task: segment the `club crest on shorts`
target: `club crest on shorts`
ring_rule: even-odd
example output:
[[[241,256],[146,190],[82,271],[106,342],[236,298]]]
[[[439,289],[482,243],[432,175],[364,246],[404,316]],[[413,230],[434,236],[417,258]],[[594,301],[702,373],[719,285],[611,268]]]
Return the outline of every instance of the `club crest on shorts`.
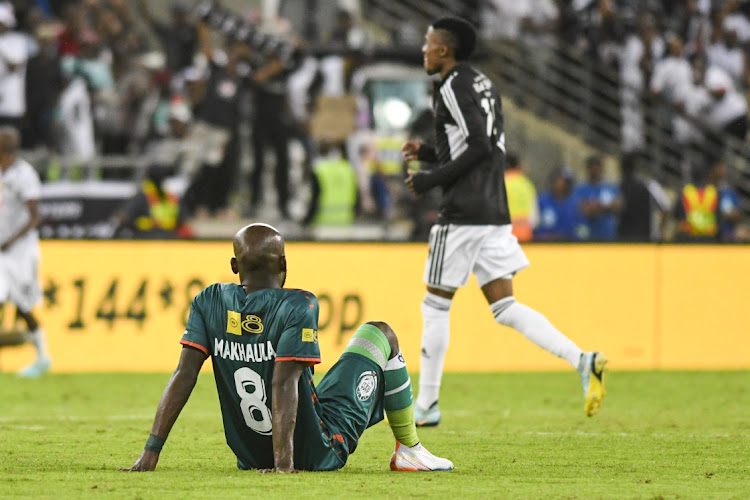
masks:
[[[377,379],[376,372],[372,371],[366,371],[359,376],[355,393],[358,399],[363,402],[369,399],[377,387]]]

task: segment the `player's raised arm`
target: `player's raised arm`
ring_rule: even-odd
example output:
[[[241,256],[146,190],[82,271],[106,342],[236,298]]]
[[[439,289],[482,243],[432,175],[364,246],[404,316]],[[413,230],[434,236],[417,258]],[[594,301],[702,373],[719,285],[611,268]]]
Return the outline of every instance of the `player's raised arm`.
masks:
[[[150,436],[142,453],[132,467],[120,469],[122,471],[153,471],[156,467],[161,449],[170,431],[181,411],[184,407],[196,383],[199,372],[207,356],[203,351],[191,346],[184,346],[181,355],[178,365],[167,385],[159,403]]]
[[[276,361],[272,383],[272,410],[274,469],[270,470],[261,470],[260,472],[298,473],[294,466],[294,434],[298,409],[299,395],[298,388],[303,369],[309,364],[301,361],[289,360],[291,361]]]

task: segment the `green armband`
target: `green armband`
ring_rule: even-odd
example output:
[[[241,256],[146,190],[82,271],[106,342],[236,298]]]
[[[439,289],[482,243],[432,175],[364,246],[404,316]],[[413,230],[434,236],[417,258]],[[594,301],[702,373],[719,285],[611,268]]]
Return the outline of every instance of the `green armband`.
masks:
[[[166,440],[153,434],[150,434],[144,449],[157,453],[160,453]]]

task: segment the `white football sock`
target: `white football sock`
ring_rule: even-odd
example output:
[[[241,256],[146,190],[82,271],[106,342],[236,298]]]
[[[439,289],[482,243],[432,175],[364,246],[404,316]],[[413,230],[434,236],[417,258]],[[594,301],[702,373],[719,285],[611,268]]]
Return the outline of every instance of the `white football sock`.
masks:
[[[542,314],[522,304],[515,302],[513,295],[500,300],[490,305],[495,321],[502,325],[508,326],[518,331],[535,344],[553,354],[568,361],[576,370],[583,351],[574,343],[553,326]]]
[[[29,339],[34,346],[37,352],[38,358],[43,359],[49,359],[49,355],[47,350],[47,346],[45,333],[42,328],[38,328],[35,330],[29,332]]]
[[[418,395],[416,403],[421,409],[427,409],[438,400],[445,355],[448,347],[450,332],[449,313],[452,300],[427,292],[421,306],[423,321],[423,327],[422,348]]]

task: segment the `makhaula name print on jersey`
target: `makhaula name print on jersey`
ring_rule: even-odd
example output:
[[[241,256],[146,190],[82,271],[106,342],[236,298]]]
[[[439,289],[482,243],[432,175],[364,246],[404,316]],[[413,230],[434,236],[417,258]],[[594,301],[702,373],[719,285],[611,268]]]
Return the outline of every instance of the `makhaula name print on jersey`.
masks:
[[[219,357],[233,361],[256,362],[267,361],[275,359],[276,353],[270,341],[263,343],[244,343],[214,338],[214,357]]]

